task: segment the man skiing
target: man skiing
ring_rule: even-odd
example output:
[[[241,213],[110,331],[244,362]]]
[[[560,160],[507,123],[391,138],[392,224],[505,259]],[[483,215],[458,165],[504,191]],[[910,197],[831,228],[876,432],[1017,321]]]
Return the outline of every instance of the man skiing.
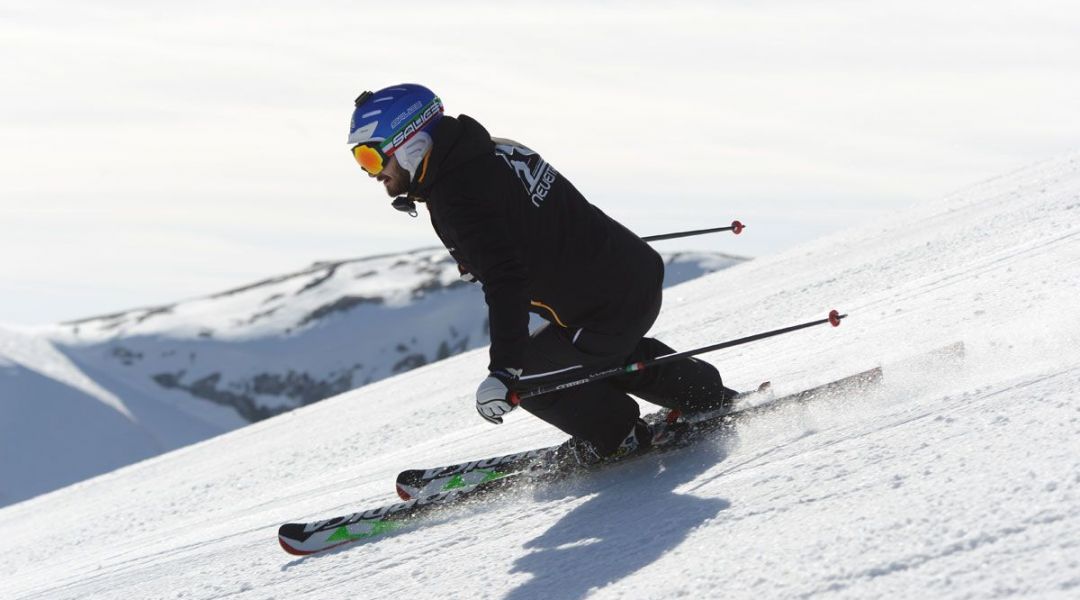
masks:
[[[517,405],[516,390],[527,389],[539,382],[643,360],[674,352],[662,342],[644,336],[660,313],[664,262],[650,246],[590,203],[539,154],[511,140],[492,138],[482,125],[466,115],[444,116],[441,100],[428,89],[414,84],[402,84],[357,97],[348,140],[356,161],[395,198],[394,206],[415,215],[415,202],[425,203],[435,232],[456,261],[464,278],[481,282],[488,307],[491,345],[488,372],[476,391],[476,410],[485,420],[498,425]],[[689,413],[725,407],[736,393],[725,387],[715,367],[689,357],[651,369],[525,399],[520,407],[572,436],[564,454],[584,466],[632,454],[650,446],[653,435],[629,393],[650,402]],[[538,313],[548,324],[529,334],[529,312]]]

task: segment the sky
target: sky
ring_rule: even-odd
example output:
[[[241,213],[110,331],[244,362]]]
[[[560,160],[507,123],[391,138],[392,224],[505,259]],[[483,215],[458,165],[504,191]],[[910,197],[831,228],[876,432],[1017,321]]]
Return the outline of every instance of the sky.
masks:
[[[305,2],[102,0],[93,3],[2,0],[0,10],[0,324],[44,324],[199,296],[325,261],[438,245],[428,223],[393,211],[383,190],[356,166],[345,142],[352,101],[362,91],[404,82],[423,83],[441,95],[449,115],[469,114],[498,136],[519,140],[543,154],[594,203],[641,235],[745,221],[746,233],[664,243],[663,250],[698,249],[761,257],[845,227],[890,216],[912,203],[934,200],[974,183],[1080,148],[1080,7],[1071,2],[787,1],[757,2],[411,2],[406,13],[399,3],[318,0]]]

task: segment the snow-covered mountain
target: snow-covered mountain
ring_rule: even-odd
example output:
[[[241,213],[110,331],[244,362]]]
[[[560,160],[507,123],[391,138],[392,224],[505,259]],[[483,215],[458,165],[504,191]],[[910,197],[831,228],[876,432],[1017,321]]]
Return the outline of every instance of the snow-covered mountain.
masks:
[[[454,262],[441,247],[396,254],[316,264],[307,269],[194,300],[70,322],[48,332],[48,337],[63,353],[96,378],[120,382],[152,394],[170,389],[233,409],[246,422],[253,422],[487,344],[487,311],[480,288],[460,279]],[[737,264],[745,259],[721,254],[696,252],[665,254],[668,286]]]
[[[480,288],[460,280],[454,262],[443,249],[424,249],[411,252],[315,264],[310,268],[202,298],[72,322],[27,333],[0,332],[0,370],[0,431],[9,450],[0,458],[0,506],[96,475],[486,344],[486,308]],[[746,260],[717,253],[674,253],[665,255],[669,286]],[[17,458],[26,455],[51,457],[48,461],[33,464]]]
[[[23,499],[207,438],[222,431],[167,403],[135,393],[127,393],[121,398],[88,376],[43,337],[0,329],[0,506]]]
[[[691,281],[671,290],[654,334],[680,349],[824,316],[833,306],[851,314],[840,328],[817,328],[711,353],[731,387],[747,388],[769,377],[778,395],[882,363],[886,382],[877,393],[809,404],[747,421],[732,432],[686,451],[629,462],[588,477],[498,497],[377,541],[298,560],[276,546],[279,523],[332,516],[395,501],[393,478],[401,468],[431,466],[553,443],[563,435],[526,413],[514,412],[501,427],[480,420],[472,407],[471,392],[486,361],[484,350],[468,352],[0,511],[0,596],[19,598],[603,598],[987,598],[996,597],[1075,598],[1080,590],[1080,311],[1080,155],[1071,155],[812,243]],[[909,358],[960,340],[967,350],[962,369],[945,368]]]

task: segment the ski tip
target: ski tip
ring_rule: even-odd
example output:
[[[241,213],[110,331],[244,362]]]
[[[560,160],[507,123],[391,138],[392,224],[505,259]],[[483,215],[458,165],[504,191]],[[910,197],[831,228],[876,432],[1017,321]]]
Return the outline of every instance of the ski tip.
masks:
[[[350,543],[354,540],[347,540],[309,550],[302,550],[290,544],[287,538],[279,535],[278,540],[283,550],[287,553],[292,555],[304,557],[328,551]]]
[[[298,556],[304,556],[312,554],[314,552],[304,551],[300,550],[294,547],[287,542],[285,537],[279,535],[278,538],[279,543],[284,551],[287,553]]]
[[[406,470],[399,473],[395,481],[395,489],[397,494],[402,500],[407,501],[416,497],[424,486],[425,482],[423,477],[424,471],[418,470]]]

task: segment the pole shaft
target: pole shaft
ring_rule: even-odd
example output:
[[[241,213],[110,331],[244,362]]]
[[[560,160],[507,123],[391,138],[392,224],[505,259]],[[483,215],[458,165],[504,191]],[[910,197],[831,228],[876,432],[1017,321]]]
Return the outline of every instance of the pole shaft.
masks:
[[[841,319],[846,318],[846,314],[841,315],[833,311],[828,318],[808,322],[784,328],[778,329],[681,352],[661,356],[650,360],[607,369],[572,379],[540,385],[530,390],[513,394],[511,400],[516,404],[525,399],[556,391],[567,389],[624,374],[642,370],[662,364],[721,349],[731,347],[828,323],[837,327]]]
[[[644,241],[649,242],[687,237],[716,232],[729,231],[734,228],[730,226],[722,227],[671,233],[648,236],[640,238]]]

